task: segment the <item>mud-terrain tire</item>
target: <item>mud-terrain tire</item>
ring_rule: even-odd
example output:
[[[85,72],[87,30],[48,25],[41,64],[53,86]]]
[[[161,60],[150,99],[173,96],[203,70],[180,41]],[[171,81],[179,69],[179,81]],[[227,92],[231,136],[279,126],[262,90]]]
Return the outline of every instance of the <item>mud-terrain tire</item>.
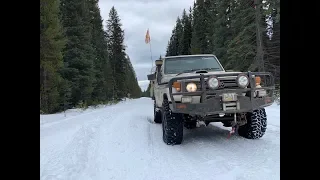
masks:
[[[238,132],[239,135],[245,138],[250,139],[258,139],[262,137],[265,133],[267,128],[267,116],[264,108],[262,108],[260,109],[255,110],[251,113],[247,113],[247,123],[244,125],[239,127]]]
[[[166,99],[163,100],[162,111],[162,123],[163,139],[164,143],[165,143],[168,145],[174,145],[181,144],[183,139],[183,118],[182,114],[172,112],[169,106],[169,101]]]
[[[157,106],[156,108],[156,103],[154,100],[154,122],[157,123],[161,123],[162,122],[161,111],[160,110],[156,111]]]

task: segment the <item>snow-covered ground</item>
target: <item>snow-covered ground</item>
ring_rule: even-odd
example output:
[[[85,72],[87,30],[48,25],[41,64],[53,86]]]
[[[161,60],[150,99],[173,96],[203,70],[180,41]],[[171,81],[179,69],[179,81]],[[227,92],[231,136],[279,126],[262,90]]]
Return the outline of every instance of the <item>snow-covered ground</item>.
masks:
[[[135,180],[237,180],[273,180],[280,179],[280,106],[274,105],[267,107],[268,128],[264,137],[258,140],[250,140],[234,135],[228,140],[227,135],[230,129],[223,127],[221,123],[212,123],[207,127],[201,127],[194,130],[185,130],[183,145],[169,146],[163,143],[161,125],[152,123],[153,113],[153,101],[148,98],[139,98],[141,99],[130,100],[114,105],[87,110],[83,112],[76,110],[69,110],[64,118],[63,114],[45,115],[40,115],[40,180],[47,180]]]

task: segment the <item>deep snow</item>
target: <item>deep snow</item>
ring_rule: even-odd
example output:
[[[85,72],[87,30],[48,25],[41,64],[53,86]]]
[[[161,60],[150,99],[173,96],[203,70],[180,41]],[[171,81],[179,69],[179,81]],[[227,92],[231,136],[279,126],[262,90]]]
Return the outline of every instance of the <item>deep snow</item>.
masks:
[[[212,123],[207,127],[201,127],[194,130],[185,130],[183,145],[169,146],[163,143],[161,125],[152,123],[153,113],[153,101],[148,98],[139,98],[141,99],[129,100],[117,104],[84,111],[74,110],[69,110],[64,118],[64,114],[40,115],[40,180],[47,180],[51,179],[64,180],[170,180],[204,180],[208,179],[217,180],[275,180],[280,179],[280,106],[275,104],[266,108],[268,119],[268,128],[264,137],[258,140],[250,140],[234,135],[228,140],[227,136],[230,128],[223,127],[221,123]]]

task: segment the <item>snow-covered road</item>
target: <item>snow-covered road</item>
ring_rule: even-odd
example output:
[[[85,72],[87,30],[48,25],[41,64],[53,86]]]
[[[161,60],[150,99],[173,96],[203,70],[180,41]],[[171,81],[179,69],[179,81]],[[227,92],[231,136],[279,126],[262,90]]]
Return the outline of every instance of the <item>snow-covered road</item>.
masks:
[[[141,99],[130,100],[113,105],[96,109],[91,109],[81,112],[70,111],[65,118],[63,114],[45,115],[40,115],[40,180],[47,180],[149,180],[212,180],[275,180],[280,179],[280,106],[274,105],[267,108],[268,128],[264,137],[258,140],[249,140],[235,135],[227,140],[227,135],[230,129],[223,127],[221,123],[212,123],[207,127],[203,127],[192,130],[184,130],[184,140],[181,145],[169,146],[163,143],[161,125],[152,123],[153,115],[153,101],[148,98],[139,98]]]

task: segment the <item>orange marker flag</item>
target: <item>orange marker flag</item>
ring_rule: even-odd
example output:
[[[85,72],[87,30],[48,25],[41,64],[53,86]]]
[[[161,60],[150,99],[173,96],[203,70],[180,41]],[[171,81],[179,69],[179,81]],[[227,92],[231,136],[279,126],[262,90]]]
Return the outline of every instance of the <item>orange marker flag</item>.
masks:
[[[149,28],[146,33],[145,40],[146,45],[147,44],[151,42],[150,41],[151,37],[150,39]]]

